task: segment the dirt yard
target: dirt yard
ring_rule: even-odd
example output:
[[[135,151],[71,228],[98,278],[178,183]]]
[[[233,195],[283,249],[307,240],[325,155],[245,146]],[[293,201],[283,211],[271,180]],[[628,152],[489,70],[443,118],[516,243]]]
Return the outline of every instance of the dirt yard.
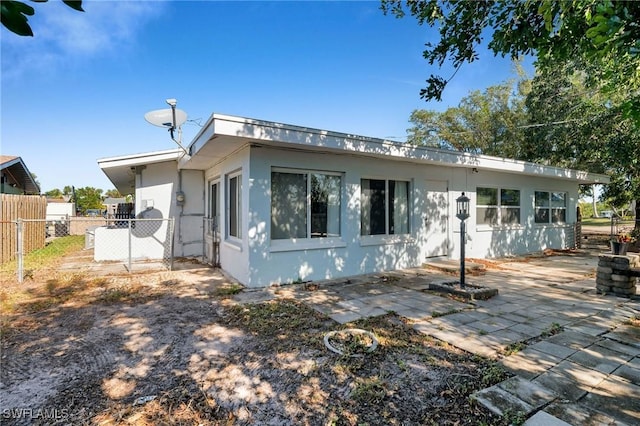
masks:
[[[0,424],[123,424],[142,425],[173,424],[360,425],[367,424],[416,425],[507,424],[514,419],[495,417],[469,399],[470,393],[503,380],[506,374],[494,364],[418,334],[402,319],[392,314],[342,326],[297,301],[285,299],[246,306],[235,304],[230,296],[242,289],[228,282],[216,271],[194,265],[182,265],[186,270],[97,277],[79,273],[36,273],[22,285],[3,283],[0,293],[2,306],[0,396]],[[357,341],[342,341],[343,355],[329,351],[322,340],[327,332],[356,326],[373,332],[380,343],[376,350],[368,353]]]

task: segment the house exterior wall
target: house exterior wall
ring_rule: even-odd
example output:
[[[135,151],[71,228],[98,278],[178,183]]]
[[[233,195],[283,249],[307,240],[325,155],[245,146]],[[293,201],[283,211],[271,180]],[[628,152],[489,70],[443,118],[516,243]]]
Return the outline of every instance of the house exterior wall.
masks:
[[[425,189],[424,178],[451,181],[453,170],[440,167],[428,167],[391,161],[384,161],[348,155],[314,154],[263,148],[254,148],[251,157],[251,200],[249,226],[250,286],[264,286],[277,282],[292,282],[298,280],[316,280],[420,265],[427,255],[428,246],[421,240],[424,225],[421,211],[423,207],[420,197],[414,196]],[[341,237],[326,242],[315,239],[298,242],[272,241],[270,236],[271,216],[271,172],[273,167],[285,169],[336,172],[342,174],[341,218]],[[360,236],[360,178],[408,180],[412,189],[410,227],[413,231],[409,236]]]
[[[245,285],[259,287],[277,283],[326,279],[418,266],[431,256],[458,258],[460,249],[459,220],[455,217],[456,199],[464,191],[471,200],[471,216],[467,221],[467,257],[483,258],[527,253],[548,248],[564,248],[570,245],[574,227],[578,185],[574,182],[495,172],[475,172],[470,169],[418,164],[350,155],[304,152],[264,147],[246,147],[205,172],[207,185],[215,181],[220,182],[220,262],[223,269]],[[271,173],[273,169],[298,171],[319,171],[339,173],[342,179],[340,237],[325,239],[271,240]],[[404,180],[410,182],[410,235],[360,236],[360,187],[362,178]],[[492,187],[520,190],[521,224],[514,226],[498,226],[476,225],[476,187]],[[535,191],[561,191],[567,193],[566,225],[539,225],[534,223],[534,195]],[[230,238],[228,234],[228,177],[238,171],[242,172],[242,239]],[[442,199],[436,206],[428,201],[428,193],[436,188]],[[437,224],[435,235],[432,229]]]
[[[203,242],[204,190],[203,170],[178,170],[176,161],[170,161],[143,166],[136,173],[136,218],[175,218],[174,243],[174,257],[202,256]],[[179,191],[183,192],[185,202],[179,205],[176,199],[176,193]]]
[[[175,245],[174,254],[181,257],[202,256],[203,246],[203,218],[205,214],[205,197],[204,172],[200,170],[177,170],[179,184],[176,191],[182,191],[185,197],[185,202],[178,206],[173,193],[176,215]]]
[[[135,217],[148,218],[152,216],[155,218],[164,218],[175,217],[176,213],[175,198],[175,193],[179,184],[179,179],[177,171],[177,163],[172,161],[146,165],[136,169],[135,176],[136,181],[135,202]],[[154,211],[153,215],[150,211]]]
[[[119,228],[99,227],[95,229],[94,238],[95,243],[94,250],[94,259],[97,261],[123,261],[127,259],[131,248],[131,259],[135,260],[162,259],[166,257],[166,239],[171,237],[168,232],[169,228],[167,221],[163,221],[159,229],[152,228],[154,232],[150,234],[146,232],[149,228],[141,227],[135,228],[131,230],[131,237],[129,237],[129,227]]]
[[[137,219],[164,219],[175,217],[176,213],[175,198],[175,190],[179,183],[176,161],[170,161],[135,167],[136,190],[135,195],[135,214]],[[161,259],[166,257],[165,248],[169,239],[174,238],[169,232],[168,222],[164,221],[157,228],[155,223],[149,221],[147,225],[142,223],[137,226],[132,233],[132,251],[131,255],[133,259]],[[118,228],[100,227],[95,230],[94,260],[99,261],[127,260],[129,243],[128,228]],[[174,256],[176,251],[182,249],[174,244]]]
[[[250,285],[252,272],[256,272],[250,261],[249,249],[252,238],[248,235],[257,236],[257,231],[252,225],[253,221],[249,219],[253,213],[250,212],[250,198],[255,191],[253,187],[254,183],[250,175],[250,148],[247,146],[227,158],[222,162],[205,171],[205,187],[208,188],[212,182],[219,182],[219,202],[220,208],[219,227],[220,241],[219,248],[220,266],[224,271],[245,285]],[[230,177],[240,176],[242,188],[241,194],[240,227],[241,238],[229,237],[229,187],[228,182]],[[265,201],[264,195],[254,201],[251,197],[251,206]],[[211,201],[207,190],[206,195],[205,212],[208,212],[208,207]],[[205,239],[205,244],[213,245],[212,236]]]
[[[529,253],[550,248],[562,249],[572,246],[575,237],[574,232],[576,220],[576,208],[578,201],[578,185],[574,182],[546,178],[542,178],[513,174],[507,174],[480,171],[476,173],[468,171],[466,187],[467,194],[471,199],[470,205],[471,217],[467,221],[468,237],[466,247],[466,255],[470,257],[487,258]],[[477,200],[476,191],[477,187],[487,187],[513,189],[519,189],[521,193],[521,224],[513,226],[491,226],[478,224],[476,215]],[[567,193],[566,217],[565,224],[536,224],[534,218],[534,199],[535,191],[562,192]],[[453,258],[459,258],[459,222],[456,218],[454,222],[456,234],[454,241],[456,248],[453,253]]]

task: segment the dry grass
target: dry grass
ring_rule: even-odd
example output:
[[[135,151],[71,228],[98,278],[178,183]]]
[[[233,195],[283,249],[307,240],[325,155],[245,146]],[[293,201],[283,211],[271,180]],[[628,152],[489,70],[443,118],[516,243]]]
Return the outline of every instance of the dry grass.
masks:
[[[70,407],[69,423],[115,425],[209,425],[262,424],[279,417],[281,424],[324,424],[343,425],[378,424],[507,425],[505,421],[470,401],[469,394],[507,378],[507,374],[492,362],[468,354],[418,332],[396,315],[390,314],[341,325],[296,300],[281,300],[249,305],[234,305],[224,299],[243,290],[239,285],[224,283],[203,286],[200,293],[174,273],[144,273],[96,278],[85,273],[57,273],[0,290],[0,302],[3,308],[2,337],[9,356],[24,363],[36,362],[45,372],[47,359],[55,371],[57,353],[64,353],[67,361],[81,360],[91,367],[96,360],[105,363],[91,371],[83,366],[47,400],[47,406]],[[326,333],[357,327],[372,332],[380,344],[372,353],[360,349],[371,342],[345,339],[346,355],[331,353],[322,342]],[[121,395],[104,391],[108,383],[128,385]],[[239,383],[249,388],[247,399],[232,399]],[[145,367],[152,373],[131,376],[118,372]],[[68,336],[78,337],[72,352],[65,347]],[[229,340],[227,353],[210,342]],[[82,344],[100,332],[99,346]],[[134,405],[135,397],[150,395],[155,398]],[[5,385],[18,386],[22,378]],[[260,391],[272,396],[260,399]]]

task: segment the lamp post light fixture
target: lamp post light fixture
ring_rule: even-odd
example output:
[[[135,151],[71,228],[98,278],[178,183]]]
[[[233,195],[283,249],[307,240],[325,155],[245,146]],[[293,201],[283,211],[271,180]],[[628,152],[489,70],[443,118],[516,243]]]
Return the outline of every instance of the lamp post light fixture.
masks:
[[[460,243],[461,243],[460,256],[460,285],[463,290],[465,287],[465,244],[466,240],[465,236],[466,230],[465,224],[465,220],[469,218],[469,203],[470,199],[462,191],[462,195],[456,199],[457,211],[456,217],[461,220],[460,229],[461,238]]]

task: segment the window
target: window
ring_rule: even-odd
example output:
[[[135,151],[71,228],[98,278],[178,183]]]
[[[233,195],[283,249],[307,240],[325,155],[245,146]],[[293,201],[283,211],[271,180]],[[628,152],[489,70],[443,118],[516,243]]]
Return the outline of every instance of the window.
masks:
[[[492,188],[484,188],[478,187],[476,191],[477,200],[476,207],[477,224],[482,224],[494,226],[520,224],[520,190]]]
[[[341,176],[337,174],[320,173],[312,172],[273,171],[271,175],[271,240],[311,238],[340,237],[341,185]]]
[[[564,192],[535,191],[535,223],[543,224],[550,223],[566,223],[566,204],[567,194]]]
[[[361,179],[361,235],[378,235],[409,234],[409,181]]]
[[[228,217],[227,221],[228,235],[237,238],[241,238],[241,207],[242,189],[241,174],[228,176]]]

